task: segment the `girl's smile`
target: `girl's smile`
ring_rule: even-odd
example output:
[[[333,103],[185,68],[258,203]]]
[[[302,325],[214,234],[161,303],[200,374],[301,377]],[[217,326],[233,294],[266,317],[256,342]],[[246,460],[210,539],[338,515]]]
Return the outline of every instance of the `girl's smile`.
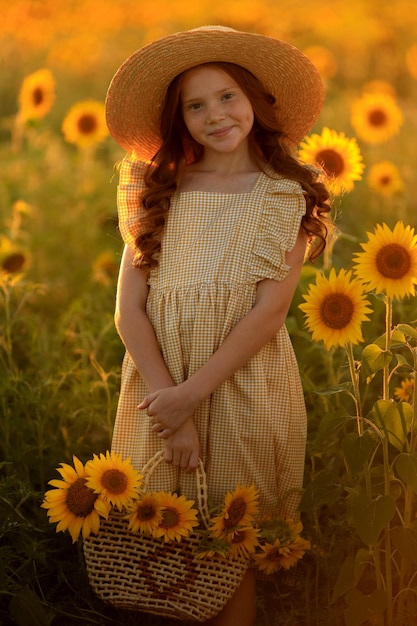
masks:
[[[182,111],[185,123],[192,137],[205,148],[205,153],[210,152],[234,155],[242,150],[246,152],[248,148],[248,136],[252,128],[254,120],[254,115],[251,103],[243,91],[231,77],[220,69],[208,65],[204,65],[185,72],[181,89],[182,105]]]

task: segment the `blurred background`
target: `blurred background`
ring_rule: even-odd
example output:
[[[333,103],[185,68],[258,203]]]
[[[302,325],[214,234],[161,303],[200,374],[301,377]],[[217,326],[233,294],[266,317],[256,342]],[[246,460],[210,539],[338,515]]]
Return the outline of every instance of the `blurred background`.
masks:
[[[124,59],[141,46],[161,36],[206,24],[218,24],[282,38],[304,51],[318,67],[327,90],[323,113],[301,147],[304,160],[323,164],[334,193],[333,211],[339,233],[321,262],[324,268],[349,268],[361,242],[377,223],[386,222],[391,228],[399,220],[416,227],[417,87],[417,12],[414,0],[175,0],[0,0],[0,575],[0,623],[6,625],[128,624],[129,620],[98,602],[87,589],[79,544],[73,545],[68,535],[56,535],[39,504],[58,463],[71,461],[73,453],[83,460],[108,449],[117,402],[123,348],[113,326],[115,287],[122,246],[117,227],[115,164],[124,156],[105,128],[103,105],[109,81]],[[333,548],[353,545],[347,518],[336,497],[324,505],[333,507],[312,557],[301,570],[302,590],[290,579],[284,595],[271,585],[260,596],[259,626],[322,626],[342,624],[343,609],[331,602],[332,586],[345,556]],[[298,293],[288,321],[297,352],[302,355],[301,372],[307,390],[309,375],[327,377],[325,365],[317,366],[317,352],[307,350]],[[338,443],[325,454],[309,451],[308,463],[343,468]],[[314,439],[322,409],[308,390],[310,441]],[[316,509],[304,523],[311,536],[321,519]],[[409,301],[405,313],[416,319],[415,303]],[[143,615],[141,624],[168,624]],[[375,621],[354,621],[350,624],[379,623]]]

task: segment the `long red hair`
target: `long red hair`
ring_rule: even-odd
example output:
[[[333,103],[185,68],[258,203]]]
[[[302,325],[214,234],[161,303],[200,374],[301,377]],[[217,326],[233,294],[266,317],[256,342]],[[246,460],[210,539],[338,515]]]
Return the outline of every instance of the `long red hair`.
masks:
[[[311,168],[303,165],[294,157],[289,141],[278,126],[274,96],[266,91],[256,77],[244,68],[233,63],[217,62],[208,64],[225,72],[235,81],[249,99],[254,110],[254,123],[248,138],[251,153],[262,170],[265,162],[269,163],[277,173],[300,183],[305,193],[306,212],[302,219],[302,227],[315,244],[311,250],[310,259],[316,258],[324,250],[327,235],[326,216],[330,211],[329,194],[323,183],[318,180],[318,173]],[[177,190],[182,173],[188,164],[197,162],[202,158],[204,148],[193,139],[187,129],[182,116],[181,91],[183,73],[176,77],[169,86],[162,111],[160,124],[161,146],[145,173],[145,183],[147,188],[141,197],[145,215],[142,223],[142,231],[136,240],[137,252],[134,264],[148,271],[157,266],[163,232],[172,194]]]

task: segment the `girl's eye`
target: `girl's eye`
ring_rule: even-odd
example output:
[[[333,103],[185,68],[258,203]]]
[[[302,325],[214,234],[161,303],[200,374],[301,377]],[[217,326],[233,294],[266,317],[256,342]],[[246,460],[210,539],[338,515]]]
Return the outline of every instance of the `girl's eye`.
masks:
[[[189,105],[189,109],[194,111],[199,109],[202,105],[199,103],[193,103]]]
[[[223,95],[223,99],[228,100],[232,99],[234,95],[233,93],[226,93]]]

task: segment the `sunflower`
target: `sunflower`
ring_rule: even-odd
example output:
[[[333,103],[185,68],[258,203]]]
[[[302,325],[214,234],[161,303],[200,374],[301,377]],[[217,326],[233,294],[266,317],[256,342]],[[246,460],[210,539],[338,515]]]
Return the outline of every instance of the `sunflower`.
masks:
[[[368,175],[367,181],[371,189],[372,189],[384,196],[390,197],[402,190],[403,182],[397,167],[391,161],[383,161],[372,166]]]
[[[126,517],[129,522],[129,529],[133,532],[140,532],[145,534],[152,535],[154,531],[162,521],[161,494],[157,493],[146,493],[141,498],[130,505]]]
[[[46,69],[41,69],[27,76],[24,80],[21,87],[18,99],[19,105],[19,119],[23,122],[30,120],[43,118],[50,110],[55,100],[55,81],[50,70]]]
[[[321,135],[315,134],[305,137],[300,146],[299,156],[300,160],[307,164],[314,165],[318,165],[322,167],[328,180],[327,182],[329,190],[335,195],[351,191],[354,186],[354,181],[361,180],[364,168],[362,161],[362,156],[355,138],[347,138],[343,132],[339,133],[326,127],[322,131]]]
[[[105,501],[88,486],[86,477],[85,468],[79,459],[73,456],[74,468],[66,463],[61,463],[61,467],[57,468],[63,480],[54,479],[47,483],[56,488],[46,491],[41,507],[46,508],[50,523],[58,522],[56,532],[68,530],[74,543],[78,538],[81,531],[84,539],[92,532],[97,534],[100,524],[100,516],[107,518],[111,508],[109,503]]]
[[[417,80],[417,44],[413,44],[406,52],[406,62],[407,68],[410,74],[413,78]]]
[[[231,547],[230,548],[230,555],[236,557],[246,558],[255,553],[255,551],[259,544],[259,539],[260,529],[252,526],[239,528],[230,540]]]
[[[315,341],[323,341],[327,349],[336,346],[342,346],[350,342],[354,344],[363,341],[361,329],[361,323],[369,319],[368,315],[371,311],[368,300],[364,297],[364,287],[360,282],[351,278],[352,272],[341,269],[339,275],[333,268],[328,278],[318,273],[315,285],[310,285],[308,293],[302,297],[307,301],[298,306],[306,314],[306,323]]]
[[[234,533],[238,527],[242,527],[251,525],[254,515],[256,515],[259,509],[258,500],[259,494],[253,485],[249,487],[239,485],[233,492],[228,492],[225,497],[224,504],[221,514],[212,518],[211,529],[213,536],[223,538],[230,533]]]
[[[368,233],[368,242],[361,245],[363,251],[353,256],[356,266],[354,270],[358,278],[366,285],[369,290],[374,290],[378,293],[384,293],[390,298],[396,298],[400,299],[406,296],[415,294],[415,286],[417,282],[417,237],[414,233],[414,229],[409,226],[405,227],[400,220],[391,231],[385,223],[376,227],[374,233]]]
[[[280,541],[278,538],[273,544],[267,543],[261,546],[261,552],[254,555],[254,560],[255,564],[259,569],[261,571],[268,575],[276,573],[281,567],[281,562]]]
[[[165,542],[172,540],[181,541],[182,537],[187,537],[192,531],[194,527],[198,526],[199,522],[197,518],[198,513],[194,507],[194,501],[188,500],[183,496],[164,492],[160,492],[161,498],[162,518],[158,526],[153,532],[153,536],[157,538],[163,537]]]
[[[364,93],[362,97],[357,99],[352,103],[351,112],[351,122],[359,138],[368,143],[383,143],[399,132],[400,127],[403,122],[403,115],[394,98],[386,93]]]
[[[407,377],[401,382],[400,387],[395,388],[394,393],[395,398],[399,401],[402,401],[410,403],[412,401],[414,392],[414,378]]]
[[[92,277],[94,281],[104,286],[107,286],[113,283],[117,276],[118,272],[118,265],[115,252],[108,250],[98,255],[93,264],[93,268]]]
[[[142,481],[142,476],[138,471],[134,469],[129,459],[122,460],[122,455],[114,452],[107,451],[105,455],[101,453],[100,456],[94,455],[92,460],[88,461],[86,465],[87,482],[87,486],[92,489],[95,493],[99,494],[112,505],[121,510],[129,505],[133,500],[137,498],[139,489]]]
[[[333,52],[327,47],[319,45],[313,45],[303,50],[305,55],[310,59],[317,69],[322,77],[325,79],[333,78],[337,74],[338,68],[338,62]]]
[[[28,253],[24,248],[7,237],[0,237],[0,274],[7,276],[19,274],[27,270],[30,264],[30,257]]]
[[[106,139],[109,133],[105,120],[105,113],[104,104],[98,101],[92,100],[87,100],[78,103],[71,108],[64,120],[62,126],[62,130],[66,141],[74,144],[81,148],[87,148]]]
[[[306,551],[310,549],[310,542],[299,536],[294,539],[294,541],[286,545],[279,548],[279,551],[281,555],[280,564],[282,568],[287,570],[294,566],[304,555]]]

